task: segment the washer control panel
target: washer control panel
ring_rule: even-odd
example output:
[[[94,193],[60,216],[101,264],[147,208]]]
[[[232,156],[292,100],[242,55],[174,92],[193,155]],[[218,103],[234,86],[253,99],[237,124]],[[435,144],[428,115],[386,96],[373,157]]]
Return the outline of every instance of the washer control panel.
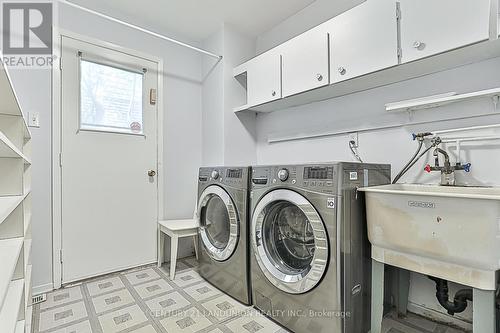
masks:
[[[330,193],[334,192],[336,180],[335,175],[337,174],[335,165],[306,165],[302,166],[272,166],[254,167],[252,170],[251,184],[252,188],[259,188],[269,186],[294,186],[308,190]]]

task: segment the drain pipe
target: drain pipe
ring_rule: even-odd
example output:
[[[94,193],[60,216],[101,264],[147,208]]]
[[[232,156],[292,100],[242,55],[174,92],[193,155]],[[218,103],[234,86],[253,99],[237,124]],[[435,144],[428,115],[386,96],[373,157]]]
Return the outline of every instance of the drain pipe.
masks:
[[[436,297],[442,307],[443,307],[447,310],[448,314],[452,315],[463,312],[467,307],[467,301],[473,301],[473,293],[472,289],[461,289],[455,294],[453,302],[449,302],[449,296],[448,281],[430,276],[428,277],[436,283]]]

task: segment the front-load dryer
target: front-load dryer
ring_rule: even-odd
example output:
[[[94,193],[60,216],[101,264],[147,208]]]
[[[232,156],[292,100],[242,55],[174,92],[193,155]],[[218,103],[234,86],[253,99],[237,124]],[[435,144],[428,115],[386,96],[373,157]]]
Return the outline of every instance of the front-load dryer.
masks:
[[[202,277],[220,290],[247,305],[251,303],[251,297],[249,285],[249,265],[248,260],[249,256],[248,233],[248,201],[249,167],[209,167],[199,169],[198,202],[197,214],[200,221],[200,225],[198,241],[200,251],[199,258],[199,272]]]
[[[356,188],[390,183],[390,166],[340,162],[330,164],[252,167],[250,205],[252,213],[250,228],[251,250],[251,281],[254,306],[289,330],[298,333],[314,332],[343,333],[365,333],[369,331],[370,321],[370,284],[371,266],[370,247],[367,237],[364,211],[364,198]]]

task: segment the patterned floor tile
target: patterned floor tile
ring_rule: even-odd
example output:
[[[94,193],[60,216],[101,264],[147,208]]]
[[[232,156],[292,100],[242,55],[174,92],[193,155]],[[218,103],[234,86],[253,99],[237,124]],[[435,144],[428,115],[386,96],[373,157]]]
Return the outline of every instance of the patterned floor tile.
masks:
[[[103,295],[95,297],[92,300],[97,314],[100,314],[104,312],[117,309],[121,307],[135,303],[134,299],[128,290],[123,289],[118,291],[113,292]]]
[[[131,331],[130,333],[158,333],[152,325],[148,325],[148,326],[143,327],[136,330]]]
[[[214,296],[218,295],[222,295],[222,294],[218,289],[214,287],[210,284],[206,282],[202,282],[186,288],[184,288],[184,291],[196,301],[199,302]]]
[[[167,282],[163,279],[160,279],[139,285],[134,287],[140,296],[144,299],[148,298],[168,292],[174,289],[173,288],[168,282]]]
[[[41,332],[79,320],[87,317],[87,312],[85,306],[83,302],[80,302],[72,304],[63,306],[41,312],[40,316],[40,320],[39,329]]]
[[[195,332],[207,328],[213,324],[208,318],[206,318],[197,308],[193,307],[189,309],[175,314],[160,321],[160,322],[166,330],[168,332]]]
[[[71,325],[57,330],[52,332],[53,333],[93,333],[92,330],[91,326],[89,321],[85,321],[77,324]]]
[[[160,277],[156,271],[152,268],[148,268],[146,269],[140,270],[125,274],[124,275],[127,279],[132,285],[136,285],[142,283],[157,279],[161,278]]]
[[[125,288],[124,284],[118,276],[110,277],[89,282],[85,284],[89,292],[90,296],[94,296],[102,294],[120,289]]]
[[[184,260],[184,262],[192,267],[197,267],[198,263],[197,259],[194,257],[190,257],[192,258],[188,258]]]
[[[187,264],[186,260],[182,260],[184,261],[178,261],[176,264],[176,274],[184,271],[188,269],[192,269],[193,267],[198,265],[191,265]],[[165,262],[160,269],[165,275],[169,276],[170,270],[170,264],[169,262]]]
[[[247,333],[288,332],[278,325],[250,307],[245,306],[225,295],[202,278],[196,270],[194,257],[187,260],[179,260],[175,281],[169,281],[168,271],[164,269],[168,264],[159,270],[150,265],[91,280],[80,286],[68,287],[48,294],[46,302],[34,306],[33,333],[113,333],[117,332],[136,333],[195,332],[199,330],[203,332],[220,333],[236,332]],[[454,329],[442,324],[438,324],[410,313],[407,318],[399,318],[393,314],[383,320],[383,333],[459,333],[464,331]],[[87,314],[85,304],[92,306],[96,313]]]
[[[82,299],[82,295],[80,286],[74,286],[76,287],[67,288],[55,291],[47,295],[47,300],[40,304],[41,310],[46,309],[54,307],[63,305],[69,303],[80,300]]]
[[[119,332],[127,328],[146,322],[148,319],[142,311],[137,305],[135,305],[110,313],[105,315],[99,316],[99,321],[101,325],[103,332],[108,333],[114,333]]]
[[[156,317],[166,317],[172,315],[174,312],[187,307],[192,304],[178,292],[173,292],[166,295],[155,298],[146,302],[146,304],[151,311],[152,314]]]
[[[251,312],[238,318],[229,321],[224,324],[228,329],[235,333],[271,333],[282,332],[282,328],[278,325],[256,311]]]
[[[230,297],[226,295],[221,295],[221,296],[209,301],[202,303],[201,306],[206,309],[207,313],[214,317],[219,321],[223,322],[228,320],[236,316],[242,315],[251,310],[247,307]]]
[[[181,273],[176,274],[175,278],[172,282],[179,287],[184,287],[199,282],[204,281],[204,280],[196,271],[192,270],[188,270]]]

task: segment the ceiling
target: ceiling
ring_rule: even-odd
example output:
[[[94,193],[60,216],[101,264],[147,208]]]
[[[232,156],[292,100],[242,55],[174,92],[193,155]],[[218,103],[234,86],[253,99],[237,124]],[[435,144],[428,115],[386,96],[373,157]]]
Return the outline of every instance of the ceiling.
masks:
[[[195,41],[202,41],[220,29],[222,23],[228,23],[240,32],[249,36],[255,37],[269,30],[281,22],[316,1],[314,0],[140,0],[71,0],[69,1],[131,23],[163,33],[168,33]]]

